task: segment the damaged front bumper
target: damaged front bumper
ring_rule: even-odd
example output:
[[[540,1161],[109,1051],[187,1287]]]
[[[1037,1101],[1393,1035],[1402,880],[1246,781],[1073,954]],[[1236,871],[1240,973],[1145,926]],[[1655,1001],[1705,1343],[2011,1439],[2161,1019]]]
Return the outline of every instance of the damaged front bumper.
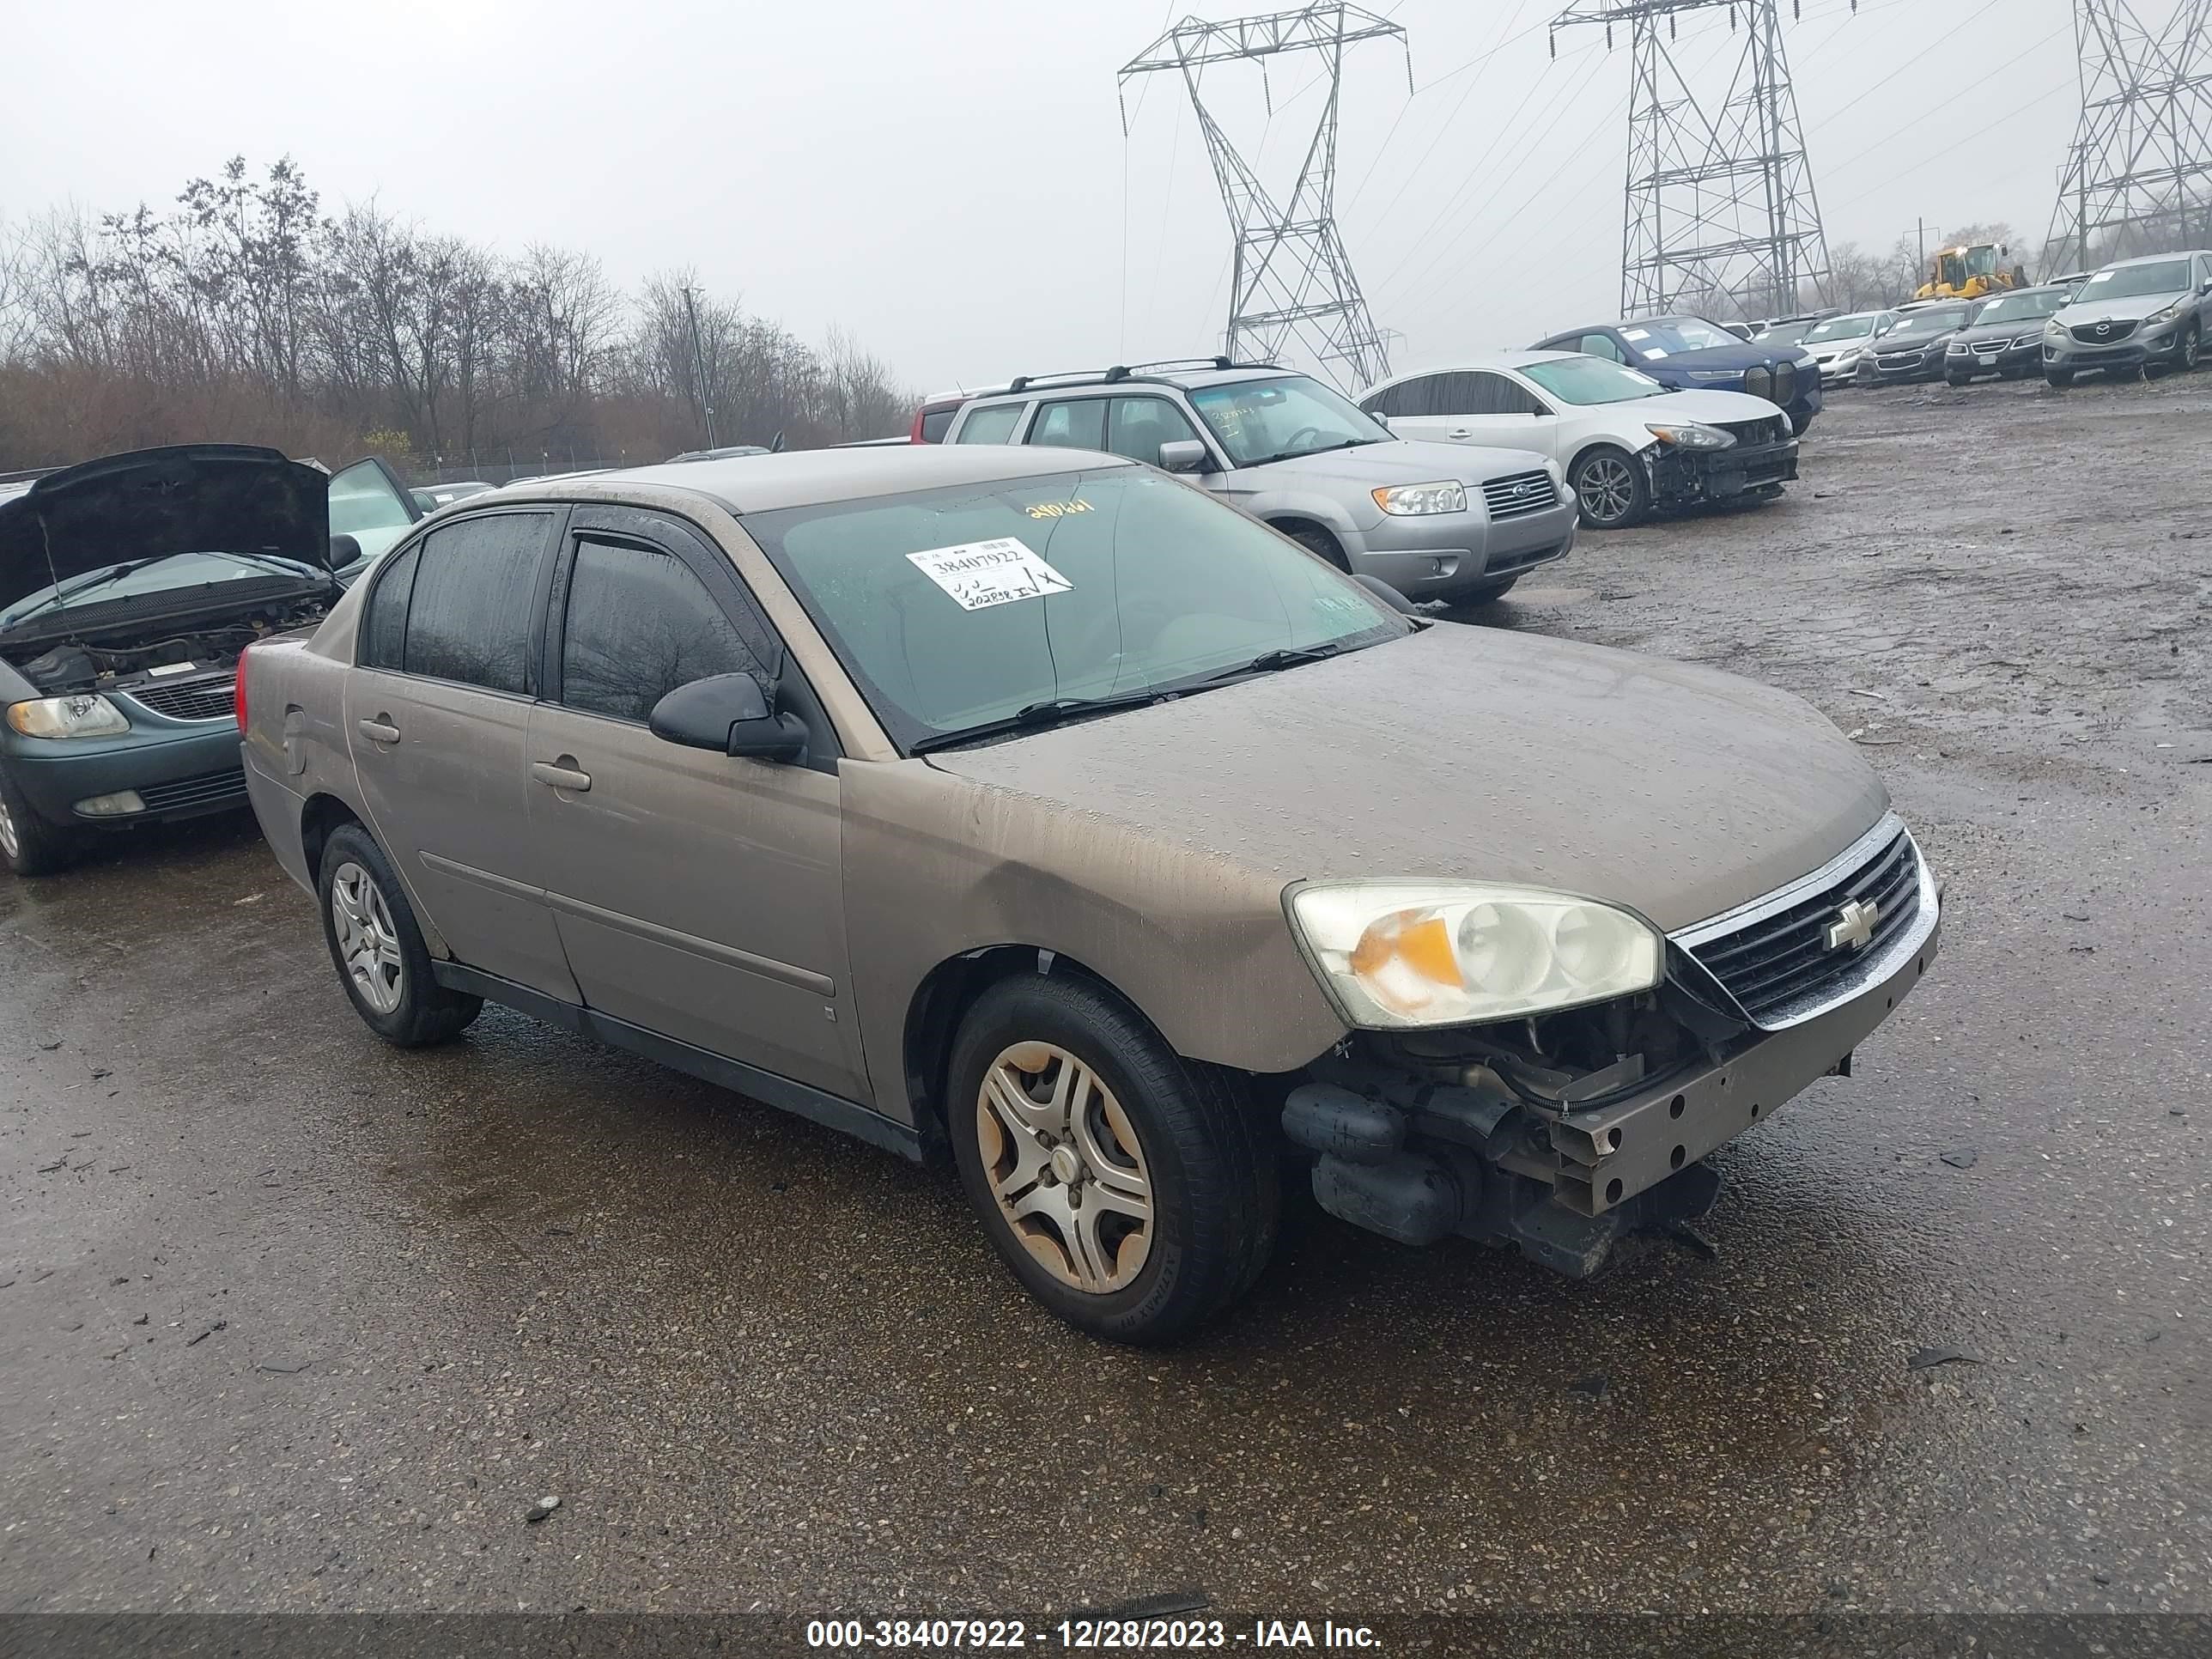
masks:
[[[1588,1110],[1531,1102],[1480,1064],[1448,1079],[1365,1058],[1320,1061],[1284,1105],[1284,1129],[1296,1146],[1317,1155],[1312,1179],[1316,1200],[1334,1215],[1410,1245],[1426,1245],[1454,1235],[1510,1249],[1572,1278],[1592,1275],[1627,1236],[1702,1214],[1718,1196],[1719,1176],[1705,1160],[1719,1146],[1765,1120],[1820,1078],[1849,1074],[1853,1049],[1891,1014],[1933,962],[1940,943],[1940,904],[1923,866],[1923,903],[1911,927],[1863,967],[1844,999],[1773,1030],[1742,1020],[1685,1064]]]
[[[1799,444],[1795,439],[1759,446],[1736,446],[1724,450],[1692,452],[1659,444],[1645,453],[1654,502],[1668,508],[1733,500],[1752,491],[1793,483],[1798,477]]]

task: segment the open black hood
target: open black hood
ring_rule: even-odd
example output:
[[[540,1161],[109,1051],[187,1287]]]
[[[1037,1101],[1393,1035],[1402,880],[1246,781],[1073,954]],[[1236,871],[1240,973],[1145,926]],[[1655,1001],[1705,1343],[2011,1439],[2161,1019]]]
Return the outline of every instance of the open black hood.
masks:
[[[21,494],[0,501],[0,606],[5,606],[58,580],[121,562],[199,551],[270,554],[327,570],[331,556],[326,473],[269,447],[197,443],[112,455],[41,477]]]

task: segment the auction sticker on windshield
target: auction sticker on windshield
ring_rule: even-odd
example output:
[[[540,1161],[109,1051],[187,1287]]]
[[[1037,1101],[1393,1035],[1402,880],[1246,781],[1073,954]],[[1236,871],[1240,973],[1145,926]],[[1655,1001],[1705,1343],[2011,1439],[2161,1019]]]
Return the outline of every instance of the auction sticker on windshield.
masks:
[[[999,538],[911,553],[905,556],[964,610],[974,611],[1013,601],[1071,591],[1073,584],[1017,538]]]

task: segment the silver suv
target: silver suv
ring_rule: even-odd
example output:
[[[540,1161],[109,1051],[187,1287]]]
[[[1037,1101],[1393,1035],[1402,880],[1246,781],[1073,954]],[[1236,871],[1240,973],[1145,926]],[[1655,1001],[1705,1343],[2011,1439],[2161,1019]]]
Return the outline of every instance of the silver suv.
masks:
[[[2212,311],[2212,252],[2191,251],[2131,259],[2105,266],[2085,281],[2069,304],[2050,318],[2044,332],[2042,362],[2046,383],[2057,388],[2070,386],[2078,374],[2099,370],[2108,377],[2161,369],[2193,370],[2200,360],[2209,311]]]
[[[1300,373],[1217,358],[1013,380],[1005,392],[967,403],[947,437],[952,444],[1019,444],[1109,452],[1182,474],[1352,574],[1379,579],[1414,599],[1478,604],[1502,596],[1528,568],[1565,555],[1577,537],[1577,507],[1555,461],[1533,452],[1403,441],[1332,389]]]

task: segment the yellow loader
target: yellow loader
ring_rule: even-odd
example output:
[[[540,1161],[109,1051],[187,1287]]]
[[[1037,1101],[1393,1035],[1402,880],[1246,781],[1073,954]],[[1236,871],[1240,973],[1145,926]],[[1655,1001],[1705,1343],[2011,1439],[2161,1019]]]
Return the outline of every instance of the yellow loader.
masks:
[[[2002,262],[2008,251],[1999,245],[1985,243],[1941,250],[1934,257],[1929,280],[1917,289],[1915,299],[1976,298],[2025,284],[2025,270],[2016,264],[2006,270]]]

